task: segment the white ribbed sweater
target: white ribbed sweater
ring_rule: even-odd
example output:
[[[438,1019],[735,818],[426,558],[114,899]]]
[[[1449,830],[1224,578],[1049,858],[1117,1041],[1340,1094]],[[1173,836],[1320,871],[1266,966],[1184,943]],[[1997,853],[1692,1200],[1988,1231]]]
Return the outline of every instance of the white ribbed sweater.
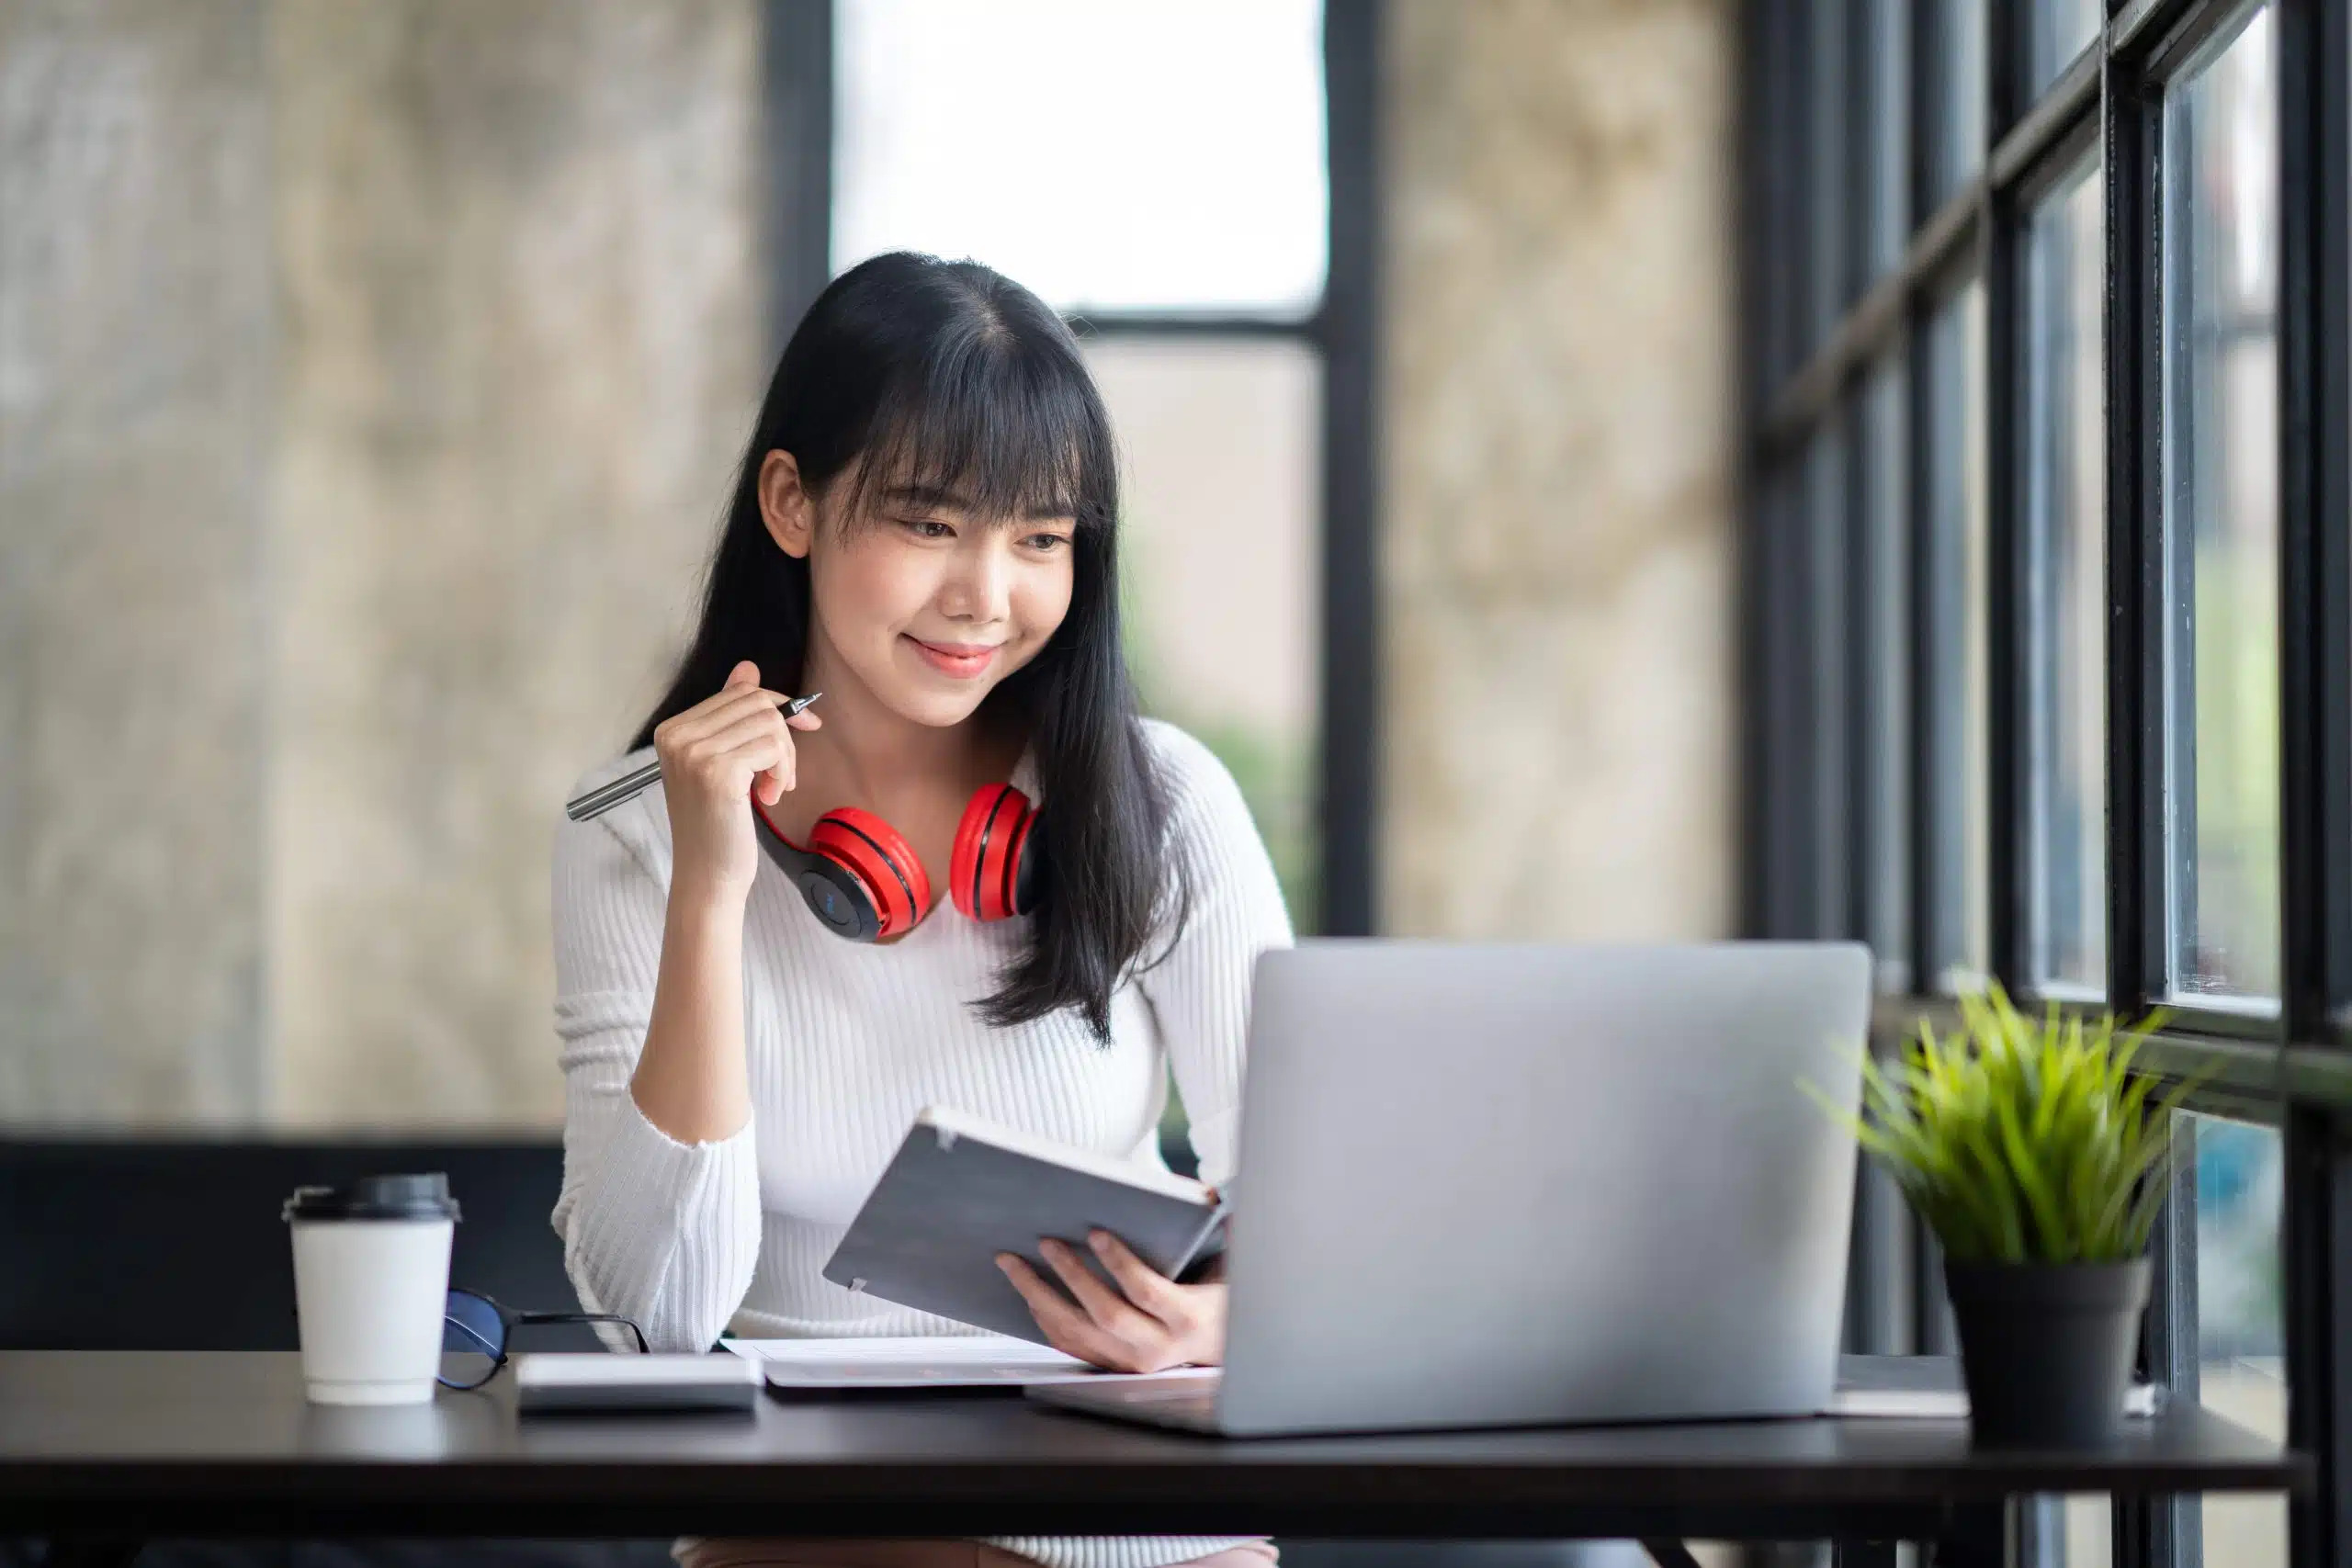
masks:
[[[1115,992],[1107,1046],[1069,1012],[1012,1028],[990,1027],[971,1011],[1017,946],[1025,921],[973,922],[944,898],[908,936],[886,947],[850,942],[825,931],[782,874],[763,857],[745,907],[744,1013],[752,1114],[746,1127],[720,1143],[683,1145],[651,1125],[628,1089],[651,1019],[672,865],[666,803],[660,784],[597,819],[558,827],[552,860],[557,1027],[566,1083],[565,1171],[553,1221],[583,1304],[636,1319],[655,1350],[702,1350],[727,1329],[749,1337],[969,1334],[964,1325],[851,1292],[822,1279],[820,1269],[919,1111],[938,1103],[1070,1144],[1159,1166],[1156,1132],[1171,1067],[1188,1112],[1203,1179],[1223,1187],[1232,1179],[1250,974],[1258,952],[1290,943],[1291,929],[1269,859],[1232,777],[1200,742],[1166,723],[1146,721],[1146,734],[1172,790],[1172,846],[1193,870],[1192,915],[1168,956]],[[996,1543],[1064,1568],[1148,1568],[1216,1551],[1231,1541],[1211,1538],[1022,1539]],[[650,759],[650,747],[589,773],[571,793],[591,789]],[[1035,773],[1026,760],[1012,782],[1037,799]]]

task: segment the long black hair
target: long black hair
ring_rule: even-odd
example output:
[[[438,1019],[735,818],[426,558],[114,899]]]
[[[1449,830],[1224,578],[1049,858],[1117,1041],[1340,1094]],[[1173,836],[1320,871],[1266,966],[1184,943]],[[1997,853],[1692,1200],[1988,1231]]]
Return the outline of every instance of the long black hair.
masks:
[[[1036,658],[993,690],[986,703],[1023,728],[1035,751],[1043,807],[1032,840],[1045,851],[1046,881],[1028,942],[978,1010],[990,1022],[1010,1025],[1075,1007],[1099,1039],[1108,1039],[1111,994],[1155,932],[1182,924],[1185,897],[1179,857],[1164,852],[1170,802],[1144,738],[1122,647],[1116,571],[1117,462],[1108,415],[1069,328],[1035,295],[982,265],[898,252],[865,260],[824,288],[794,331],[764,397],[709,570],[698,629],[673,682],[631,745],[647,747],[658,724],[717,694],[738,660],[755,661],[768,688],[798,691],[811,617],[809,563],[781,549],[764,525],[757,488],[767,452],[791,453],[811,495],[836,496],[840,525],[855,526],[874,487],[910,487],[957,495],[979,517],[1072,516],[1074,592],[1065,619]]]

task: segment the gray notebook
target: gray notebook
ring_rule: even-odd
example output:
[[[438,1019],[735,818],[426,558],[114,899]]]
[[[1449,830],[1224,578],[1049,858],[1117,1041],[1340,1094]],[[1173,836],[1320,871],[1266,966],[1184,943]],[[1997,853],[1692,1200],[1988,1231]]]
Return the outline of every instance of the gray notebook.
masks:
[[[835,1284],[991,1331],[1043,1343],[1044,1337],[1027,1305],[993,1261],[1000,1251],[1023,1255],[1049,1281],[1056,1277],[1038,1251],[1042,1236],[1070,1242],[1096,1272],[1108,1279],[1085,1245],[1090,1229],[1101,1228],[1120,1236],[1143,1260],[1170,1278],[1192,1278],[1221,1249],[1225,1211],[1207,1187],[1182,1177],[997,1126],[958,1111],[934,1106],[920,1115],[822,1271]]]

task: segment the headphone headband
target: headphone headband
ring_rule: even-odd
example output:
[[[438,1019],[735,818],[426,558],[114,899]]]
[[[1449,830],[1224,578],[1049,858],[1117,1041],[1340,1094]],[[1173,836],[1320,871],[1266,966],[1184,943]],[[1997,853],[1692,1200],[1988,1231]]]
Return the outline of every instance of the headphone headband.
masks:
[[[753,789],[752,797],[757,837],[769,858],[792,879],[812,913],[830,930],[850,940],[870,942],[901,934],[923,919],[932,906],[931,886],[921,860],[888,821],[858,807],[840,807],[819,818],[806,845],[795,844],[777,828]],[[951,856],[949,892],[959,911],[978,921],[992,921],[1032,912],[1043,880],[1039,853],[1028,848],[1037,812],[1022,792],[1009,784],[995,784],[975,792],[960,818]]]

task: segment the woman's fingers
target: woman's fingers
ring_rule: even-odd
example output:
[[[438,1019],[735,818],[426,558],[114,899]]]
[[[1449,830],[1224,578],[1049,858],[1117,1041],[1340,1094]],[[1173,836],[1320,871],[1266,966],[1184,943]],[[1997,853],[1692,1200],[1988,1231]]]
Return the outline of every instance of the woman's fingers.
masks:
[[[753,768],[749,785],[762,805],[771,805],[797,785],[797,759],[790,731],[820,728],[822,720],[808,711],[785,717],[780,711],[794,699],[758,686],[756,664],[747,660],[738,662],[720,692],[656,728],[656,750],[673,782],[681,771],[690,771],[711,787],[733,793],[744,787],[739,768],[747,762]]]
[[[684,745],[708,733],[745,705],[760,690],[757,667],[752,660],[739,660],[718,692],[667,721],[663,727],[677,744]]]
[[[1145,1264],[1124,1242],[1108,1231],[1096,1230],[1090,1234],[1089,1244],[1119,1285],[1128,1301],[1180,1336],[1191,1330],[1193,1316],[1190,1302],[1180,1286]]]
[[[1034,1316],[1054,1348],[1095,1365],[1120,1371],[1140,1371],[1132,1353],[1095,1325],[1090,1317],[1036,1273],[1025,1260],[1012,1254],[1001,1254],[996,1261],[1031,1310]]]
[[[687,745],[719,730],[747,716],[776,711],[792,700],[783,694],[754,686],[729,687],[665,722],[662,729],[675,744]],[[806,712],[798,717],[811,716]]]
[[[738,660],[718,693],[670,719],[657,729],[657,737],[665,737],[682,745],[702,738],[761,705],[781,709],[796,699],[780,693],[765,690],[760,685],[758,667],[752,660]],[[806,711],[787,720],[801,728],[819,728],[822,721]]]
[[[772,805],[780,795],[797,785],[797,756],[787,734],[770,713],[764,719],[755,716],[741,722],[737,728],[693,744],[678,756],[675,765],[707,791],[740,797],[748,786],[757,791],[763,804]]]
[[[1040,1251],[1069,1293],[1097,1325],[1123,1342],[1136,1346],[1161,1334],[1162,1325],[1141,1312],[1089,1269],[1076,1249],[1057,1238],[1046,1238],[1040,1241]]]
[[[781,761],[788,772],[797,753],[789,732],[772,712],[749,714],[727,728],[692,744],[685,755],[704,763],[732,760],[749,761],[757,769],[764,769]]]
[[[774,709],[757,705],[737,716],[733,721],[688,744],[684,750],[695,755],[720,755],[755,741],[767,740],[788,750],[792,748],[792,737],[788,725],[780,719]]]

